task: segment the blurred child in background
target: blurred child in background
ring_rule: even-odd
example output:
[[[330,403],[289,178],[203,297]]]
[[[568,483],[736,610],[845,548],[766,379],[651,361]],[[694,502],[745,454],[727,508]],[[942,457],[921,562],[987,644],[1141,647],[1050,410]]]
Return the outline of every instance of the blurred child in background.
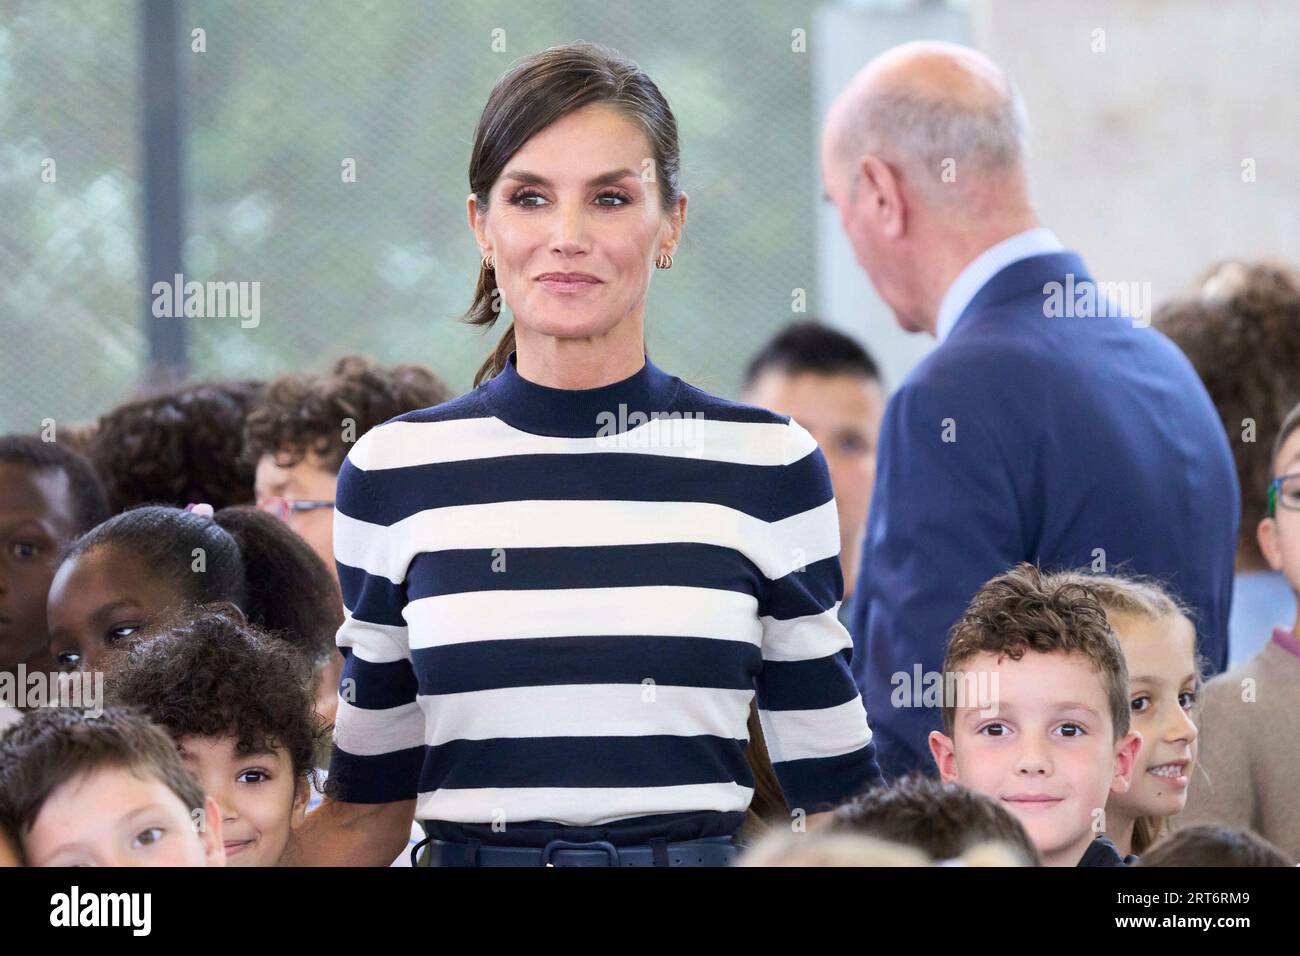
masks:
[[[21,663],[29,671],[54,669],[46,617],[46,603],[59,552],[75,537],[107,518],[108,512],[104,489],[89,462],[59,442],[45,442],[35,435],[0,435],[0,670],[14,674]],[[12,702],[0,701],[0,728],[18,717]]]
[[[1202,692],[1200,753],[1205,776],[1191,790],[1183,824],[1207,823],[1252,830],[1293,858],[1300,858],[1300,817],[1296,799],[1297,769],[1300,765],[1300,621],[1298,617],[1289,628],[1273,627],[1268,642],[1248,660],[1211,679]],[[1270,567],[1283,575],[1294,593],[1300,593],[1300,404],[1286,416],[1273,445],[1267,514],[1257,525],[1258,543]]]

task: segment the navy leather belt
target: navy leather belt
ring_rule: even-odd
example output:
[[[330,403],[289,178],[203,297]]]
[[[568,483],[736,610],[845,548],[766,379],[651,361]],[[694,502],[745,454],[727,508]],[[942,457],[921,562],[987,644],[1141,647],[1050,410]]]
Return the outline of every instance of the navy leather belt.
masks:
[[[643,845],[617,847],[605,841],[585,842],[551,841],[544,848],[499,846],[477,843],[452,843],[435,839],[429,839],[429,866],[452,867],[499,866],[514,867],[565,866],[590,867],[634,867],[669,866],[716,867],[729,865],[737,853],[732,837],[715,837],[674,843],[659,840]]]

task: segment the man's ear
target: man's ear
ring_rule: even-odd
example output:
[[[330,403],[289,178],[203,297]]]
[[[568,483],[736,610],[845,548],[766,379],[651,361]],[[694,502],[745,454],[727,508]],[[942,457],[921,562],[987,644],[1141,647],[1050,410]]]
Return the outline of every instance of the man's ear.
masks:
[[[906,205],[898,179],[891,167],[879,157],[868,154],[861,159],[859,166],[859,182],[854,182],[852,189],[862,191],[857,202],[866,204],[862,212],[875,224],[876,229],[889,238],[898,239],[905,233],[907,213]]]
[[[958,782],[958,774],[955,756],[954,744],[951,738],[939,731],[933,731],[929,734],[928,741],[931,752],[943,782],[948,783]]]
[[[1140,732],[1132,731],[1116,742],[1114,768],[1110,791],[1119,794],[1126,793],[1130,789],[1137,756],[1142,743],[1142,738]]]
[[[291,811],[291,829],[296,829],[306,820],[306,808],[310,798],[310,782],[308,777],[300,776],[295,784],[294,799]]]
[[[1282,561],[1281,550],[1277,539],[1278,531],[1276,519],[1271,517],[1264,517],[1258,524],[1256,530],[1257,543],[1262,554],[1272,570],[1276,572],[1282,571]]]
[[[227,863],[222,834],[222,812],[216,801],[210,797],[206,797],[202,816],[198,830],[204,848],[205,865],[210,867],[223,866]]]

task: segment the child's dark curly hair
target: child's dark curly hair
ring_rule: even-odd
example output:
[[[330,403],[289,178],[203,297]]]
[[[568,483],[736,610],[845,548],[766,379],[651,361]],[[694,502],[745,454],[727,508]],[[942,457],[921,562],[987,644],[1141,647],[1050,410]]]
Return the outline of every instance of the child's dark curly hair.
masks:
[[[1225,426],[1240,482],[1242,507],[1238,549],[1263,564],[1256,537],[1256,523],[1267,514],[1267,490],[1271,479],[1271,446],[1284,418],[1300,400],[1300,379],[1294,372],[1300,365],[1300,281],[1290,269],[1274,264],[1224,261],[1210,268],[1196,296],[1165,302],[1155,313],[1154,324],[1181,348],[1202,380]],[[1254,423],[1254,441],[1243,439],[1247,418]]]
[[[187,736],[235,738],[240,753],[260,753],[283,747],[290,757],[296,776],[312,776],[314,746],[323,730],[314,710],[311,663],[293,648],[250,625],[232,604],[216,604],[172,614],[150,625],[107,670],[104,695],[110,705],[135,708],[168,731],[175,741]]]
[[[226,508],[209,517],[177,508],[145,505],[116,515],[70,543],[59,558],[61,563],[102,547],[120,548],[173,588],[178,597],[193,606],[229,601],[255,625],[294,645],[313,662],[323,661],[334,651],[334,637],[343,620],[342,606],[330,571],[305,541],[275,517],[251,507]],[[201,574],[194,569],[195,554],[204,556]]]
[[[264,386],[257,380],[201,383],[122,403],[100,418],[90,448],[90,456],[104,482],[113,512],[148,502],[183,507],[189,503],[208,502],[215,509],[254,501],[254,468],[241,456],[244,419]]]
[[[432,371],[416,364],[400,364],[384,368],[366,356],[354,355],[340,358],[330,373],[322,374],[292,373],[270,381],[261,400],[247,417],[244,434],[245,458],[253,467],[263,454],[273,454],[282,467],[293,467],[311,451],[318,453],[327,469],[337,472],[350,448],[343,435],[346,426],[353,442],[373,427],[404,413],[436,405],[455,397],[451,389]]]

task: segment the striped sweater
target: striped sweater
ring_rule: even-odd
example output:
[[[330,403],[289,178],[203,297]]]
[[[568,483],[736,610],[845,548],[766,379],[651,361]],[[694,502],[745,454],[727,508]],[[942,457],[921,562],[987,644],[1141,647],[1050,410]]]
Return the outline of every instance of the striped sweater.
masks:
[[[599,827],[684,814],[712,819],[699,835],[735,830],[752,795],[753,781],[745,759],[747,713],[754,693],[773,766],[790,806],[815,813],[880,780],[866,715],[847,665],[852,641],[837,616],[843,590],[837,517],[824,457],[806,430],[784,416],[713,397],[647,363],[631,377],[601,388],[562,391],[520,377],[512,355],[502,374],[456,400],[397,417],[367,432],[352,448],[339,475],[333,540],[347,615],[336,640],[345,658],[329,774],[334,798],[363,804],[417,799],[417,819],[486,826],[504,844],[511,826]]]

